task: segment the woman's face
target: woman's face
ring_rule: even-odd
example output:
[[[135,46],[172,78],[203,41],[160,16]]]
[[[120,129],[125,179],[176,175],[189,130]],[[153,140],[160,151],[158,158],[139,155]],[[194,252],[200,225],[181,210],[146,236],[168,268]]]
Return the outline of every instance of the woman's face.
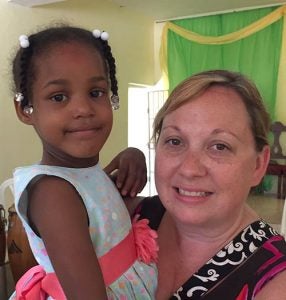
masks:
[[[182,106],[165,117],[156,149],[155,170],[155,177],[157,190],[164,205],[171,215],[180,223],[198,225],[208,224],[217,226],[221,223],[232,222],[241,214],[244,203],[251,187],[258,184],[263,176],[269,157],[269,149],[267,145],[261,153],[256,152],[254,139],[250,127],[250,120],[241,98],[236,92],[228,88],[215,86],[208,89],[204,94]]]

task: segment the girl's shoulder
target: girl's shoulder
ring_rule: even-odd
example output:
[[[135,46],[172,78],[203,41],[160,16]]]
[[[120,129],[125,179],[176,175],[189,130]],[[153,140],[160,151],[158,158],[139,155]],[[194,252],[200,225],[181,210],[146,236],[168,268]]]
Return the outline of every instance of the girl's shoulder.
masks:
[[[89,168],[80,169],[76,168],[69,168],[57,166],[44,165],[38,164],[34,164],[29,166],[19,167],[15,169],[13,174],[14,184],[14,188],[20,192],[24,190],[30,182],[35,181],[45,175],[50,176],[54,176],[59,177],[74,184],[85,178],[96,176],[103,177],[105,176],[105,174],[98,164]]]
[[[38,163],[27,166],[24,166],[15,168],[14,173],[14,177],[16,176],[20,176],[31,175],[41,173],[49,175],[49,174],[60,173],[64,174],[77,173],[83,173],[83,171],[88,172],[103,172],[99,164],[97,164],[91,167],[87,168],[72,168],[57,166],[56,166],[37,164]]]

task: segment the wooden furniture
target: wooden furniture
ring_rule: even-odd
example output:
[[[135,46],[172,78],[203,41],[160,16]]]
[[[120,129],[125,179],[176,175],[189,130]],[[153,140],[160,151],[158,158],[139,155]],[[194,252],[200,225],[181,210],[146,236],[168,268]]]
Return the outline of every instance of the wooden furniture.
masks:
[[[284,156],[283,151],[280,141],[280,139],[281,135],[284,131],[286,135],[286,126],[284,125],[280,122],[274,122],[271,126],[271,132],[273,133],[274,139],[273,143],[271,147],[271,157],[266,173],[266,175],[273,175],[278,177],[277,192],[277,198],[281,199],[281,198],[285,199],[286,195],[286,153]],[[286,149],[286,144],[285,147]]]
[[[30,247],[27,236],[21,221],[16,212],[14,204],[8,209],[9,214],[8,219],[7,247],[8,253],[9,262],[15,284],[20,279],[23,274],[33,266],[37,265],[36,261]]]
[[[3,249],[5,246],[4,253],[7,249],[8,255],[9,263],[13,278],[15,284],[21,276],[29,269],[37,264],[33,254],[29,245],[28,239],[25,231],[21,221],[16,212],[14,204],[11,205],[8,210],[9,213],[8,218],[8,228],[6,234],[5,232],[6,241],[2,238],[0,241],[0,248],[3,252]],[[0,203],[7,207],[8,203],[7,203],[5,195],[5,191],[9,188],[14,197],[13,179],[11,178],[3,182],[0,186]],[[1,260],[5,259],[5,253],[4,258],[2,254]]]
[[[4,265],[5,261],[6,241],[6,236],[5,229],[6,225],[5,210],[3,206],[3,205],[0,204],[0,266]]]
[[[280,232],[282,236],[283,235],[286,240],[286,201],[284,201],[284,205],[283,210],[281,224],[281,228]]]

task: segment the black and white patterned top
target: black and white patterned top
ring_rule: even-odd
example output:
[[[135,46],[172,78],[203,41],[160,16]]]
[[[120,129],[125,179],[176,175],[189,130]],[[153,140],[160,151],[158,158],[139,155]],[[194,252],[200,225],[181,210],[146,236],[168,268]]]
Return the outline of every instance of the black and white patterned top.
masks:
[[[173,300],[196,299],[219,300],[247,300],[252,298],[264,285],[268,281],[281,271],[286,270],[286,244],[284,238],[277,233],[272,227],[262,220],[258,220],[245,228],[230,242],[225,246],[183,284],[173,295],[170,299]],[[151,197],[144,200],[138,210],[142,218],[149,218],[152,229],[157,229],[159,225],[165,210],[158,197]]]

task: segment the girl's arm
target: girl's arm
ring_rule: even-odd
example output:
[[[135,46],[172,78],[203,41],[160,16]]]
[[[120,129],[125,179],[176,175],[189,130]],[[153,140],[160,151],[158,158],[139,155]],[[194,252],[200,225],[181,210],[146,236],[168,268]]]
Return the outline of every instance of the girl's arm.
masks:
[[[102,275],[98,261],[89,233],[87,212],[83,203],[79,195],[74,188],[69,183],[62,179],[50,176],[45,176],[38,181],[29,191],[29,214],[31,222],[39,233],[44,242],[51,261],[65,294],[68,299],[83,299],[87,300],[92,299],[107,299],[105,287]]]
[[[106,166],[104,170],[112,179],[116,185],[120,192],[122,196],[126,196],[135,197],[137,193],[141,192],[145,185],[147,181],[147,170],[145,157],[143,152],[136,148],[129,147],[122,151]]]

